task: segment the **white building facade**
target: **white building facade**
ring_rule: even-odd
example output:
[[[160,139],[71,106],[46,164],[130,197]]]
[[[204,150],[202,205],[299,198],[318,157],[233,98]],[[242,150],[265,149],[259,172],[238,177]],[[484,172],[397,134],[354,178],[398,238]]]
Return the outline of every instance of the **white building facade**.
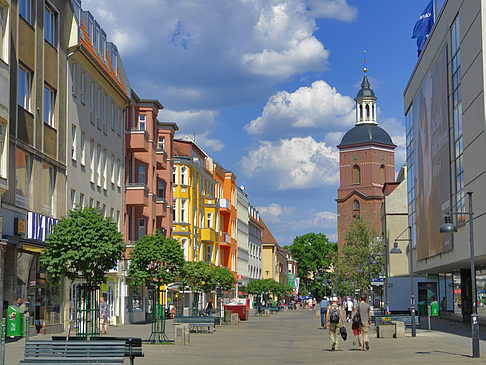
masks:
[[[248,212],[249,210],[248,195],[244,192],[243,187],[237,187],[237,227],[237,271],[238,285],[244,285],[246,286],[249,280],[249,216]]]

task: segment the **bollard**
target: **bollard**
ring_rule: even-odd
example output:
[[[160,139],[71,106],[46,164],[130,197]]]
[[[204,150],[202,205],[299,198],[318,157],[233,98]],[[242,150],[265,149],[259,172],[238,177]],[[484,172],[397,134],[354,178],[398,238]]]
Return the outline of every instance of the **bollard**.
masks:
[[[1,365],[5,365],[5,349],[6,323],[6,319],[4,318],[1,319],[0,336],[0,359]]]
[[[28,316],[24,314],[24,318],[23,316],[24,321],[23,326],[25,341],[28,341],[29,339],[29,316]]]

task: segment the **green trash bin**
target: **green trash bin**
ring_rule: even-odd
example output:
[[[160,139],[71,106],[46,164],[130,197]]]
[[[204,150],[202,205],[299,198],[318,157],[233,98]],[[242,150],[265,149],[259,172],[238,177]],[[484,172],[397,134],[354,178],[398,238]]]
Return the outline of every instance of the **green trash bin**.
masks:
[[[418,303],[418,307],[419,315],[422,316],[426,316],[427,314],[427,306],[425,302],[420,302]]]
[[[431,312],[431,316],[438,316],[439,314],[439,306],[437,301],[433,301],[432,303],[431,301],[430,308]]]
[[[12,305],[7,308],[7,334],[6,332],[7,337],[23,337],[23,313],[16,305]]]

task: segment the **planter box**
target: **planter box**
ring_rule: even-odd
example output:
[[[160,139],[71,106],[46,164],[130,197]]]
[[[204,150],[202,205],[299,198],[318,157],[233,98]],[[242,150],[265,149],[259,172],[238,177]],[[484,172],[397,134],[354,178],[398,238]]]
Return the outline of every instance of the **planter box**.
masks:
[[[394,338],[395,334],[395,325],[378,325],[377,328],[377,337],[380,338]]]
[[[395,338],[404,338],[405,336],[405,323],[401,321],[399,321],[395,323]]]

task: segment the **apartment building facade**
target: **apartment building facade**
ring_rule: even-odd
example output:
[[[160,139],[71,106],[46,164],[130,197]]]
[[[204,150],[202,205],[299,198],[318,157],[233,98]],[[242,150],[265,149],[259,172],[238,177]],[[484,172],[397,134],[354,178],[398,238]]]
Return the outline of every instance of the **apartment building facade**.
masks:
[[[279,277],[278,254],[279,245],[262,219],[259,220],[263,228],[262,235],[262,278],[265,279],[269,278],[278,281]]]
[[[248,196],[244,191],[244,187],[236,187],[237,195],[237,205],[236,207],[237,217],[237,281],[239,286],[247,286],[249,279],[249,209]]]
[[[84,11],[81,7],[81,1],[71,0],[72,9],[71,24],[68,28],[67,97],[67,187],[66,210],[88,207],[97,208],[103,216],[112,218],[121,232],[123,231],[124,193],[124,110],[129,104],[130,87],[116,45],[108,41],[108,37],[101,26],[89,11]],[[110,323],[117,324],[123,323],[124,307],[121,287],[123,283],[122,263],[108,272],[108,282],[102,285],[101,292],[109,307]],[[65,294],[65,320],[74,318],[75,287],[83,284],[77,281],[73,283],[66,283]]]
[[[5,96],[0,97],[1,103],[9,102],[8,131],[3,131],[4,151],[8,149],[8,162],[2,162],[5,169],[0,172],[0,185],[7,183],[6,171],[10,171],[7,191],[3,194],[0,214],[3,220],[2,233],[5,241],[3,303],[4,308],[14,303],[17,298],[27,299],[30,313],[30,332],[34,333],[39,331],[47,333],[62,330],[63,314],[62,289],[47,285],[46,276],[39,263],[39,254],[45,246],[45,238],[57,222],[66,212],[66,157],[67,123],[66,107],[68,38],[65,31],[71,10],[70,2],[57,0],[47,2],[39,0],[23,0],[8,2],[2,1],[0,10],[3,37],[9,26],[10,30],[9,39],[1,44],[2,56],[7,47],[18,52],[9,54],[9,87],[5,89],[9,93],[8,101]],[[5,75],[5,65],[1,66],[0,74]]]
[[[261,223],[260,220],[259,212],[250,204],[248,208],[249,224],[249,235],[248,233],[249,241],[249,259],[248,264],[249,280],[262,279],[262,232],[264,228]]]

